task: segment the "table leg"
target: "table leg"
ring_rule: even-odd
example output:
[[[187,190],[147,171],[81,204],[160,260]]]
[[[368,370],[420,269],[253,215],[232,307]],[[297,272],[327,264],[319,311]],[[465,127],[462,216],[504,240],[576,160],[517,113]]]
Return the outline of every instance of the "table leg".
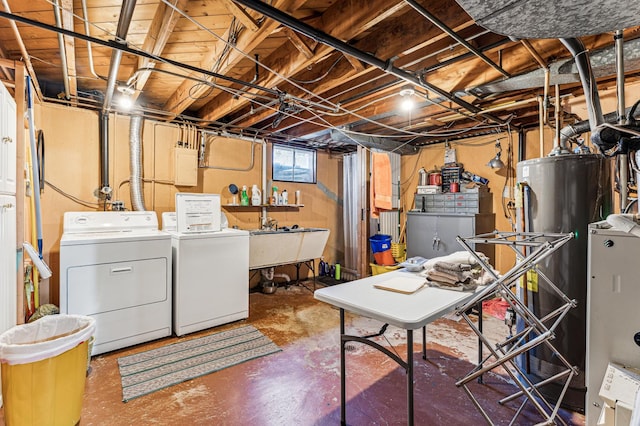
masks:
[[[480,301],[477,306],[478,314],[478,328],[481,334],[482,333],[483,327],[483,314],[482,301]],[[482,365],[483,355],[483,344],[482,339],[478,336],[478,365]],[[479,384],[483,384],[483,377],[484,376],[480,375],[477,380]]]
[[[344,338],[345,332],[345,326],[344,322],[345,316],[345,311],[341,307],[340,312],[340,333],[341,337],[340,342],[340,372],[341,384],[340,382],[341,390],[341,425],[346,425],[346,383],[345,348],[346,342]]]
[[[413,330],[407,330],[407,385],[408,407],[407,406],[408,424],[410,426],[414,426],[414,412],[413,373],[414,368],[413,363]]]
[[[422,340],[423,354],[422,358],[425,360],[427,359],[426,348],[426,326],[423,326],[422,333]]]

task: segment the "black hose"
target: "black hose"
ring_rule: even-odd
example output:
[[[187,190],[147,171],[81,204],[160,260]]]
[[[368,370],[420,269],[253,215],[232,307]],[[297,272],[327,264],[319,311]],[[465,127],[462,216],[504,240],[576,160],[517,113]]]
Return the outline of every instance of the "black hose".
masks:
[[[44,192],[45,182],[45,141],[44,134],[43,130],[37,130],[37,144],[36,146],[38,162],[39,180],[40,188],[40,192]]]
[[[631,122],[635,121],[634,114],[635,116],[635,111],[640,103],[640,99],[638,100],[637,100],[629,110],[627,114],[627,122],[631,123]]]

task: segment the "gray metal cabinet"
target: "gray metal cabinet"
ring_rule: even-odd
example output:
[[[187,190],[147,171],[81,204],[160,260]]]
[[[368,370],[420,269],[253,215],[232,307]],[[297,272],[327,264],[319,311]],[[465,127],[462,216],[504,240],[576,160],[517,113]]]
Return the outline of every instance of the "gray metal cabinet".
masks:
[[[495,217],[493,213],[487,214],[474,214],[470,215],[414,212],[407,212],[407,225],[406,229],[407,257],[421,256],[427,259],[447,255],[464,249],[456,240],[457,236],[466,237],[494,231]],[[475,249],[482,252],[490,258],[493,265],[494,249],[492,245],[478,245]]]

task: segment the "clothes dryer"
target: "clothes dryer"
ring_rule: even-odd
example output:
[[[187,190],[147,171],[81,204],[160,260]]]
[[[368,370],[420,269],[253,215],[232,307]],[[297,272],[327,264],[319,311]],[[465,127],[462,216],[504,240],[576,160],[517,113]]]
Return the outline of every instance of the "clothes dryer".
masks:
[[[96,330],[92,353],[95,355],[171,335],[171,236],[158,229],[158,221],[155,212],[65,212],[63,234],[60,244],[60,309],[62,313],[88,315],[96,318]]]

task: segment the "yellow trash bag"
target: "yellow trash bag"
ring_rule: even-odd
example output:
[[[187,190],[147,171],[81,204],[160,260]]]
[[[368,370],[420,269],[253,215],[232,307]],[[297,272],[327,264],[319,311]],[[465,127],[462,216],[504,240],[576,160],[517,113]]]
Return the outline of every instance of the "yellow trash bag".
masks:
[[[87,316],[62,314],[46,316],[32,323],[19,325],[8,330],[0,335],[0,355],[3,401],[5,422],[7,426],[17,425],[64,426],[77,424],[80,419],[87,367],[88,347],[89,339],[95,334],[95,319]]]

